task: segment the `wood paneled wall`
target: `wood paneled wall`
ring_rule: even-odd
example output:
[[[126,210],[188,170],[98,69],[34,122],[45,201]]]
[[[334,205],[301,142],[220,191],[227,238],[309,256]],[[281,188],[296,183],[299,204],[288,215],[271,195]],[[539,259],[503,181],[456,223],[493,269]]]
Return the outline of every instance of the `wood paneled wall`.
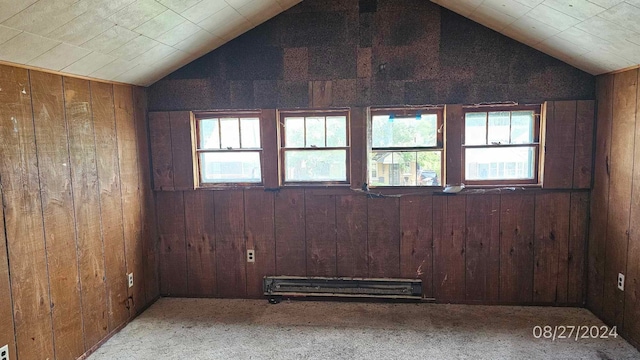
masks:
[[[596,145],[589,242],[588,283],[588,290],[587,306],[597,315],[610,325],[616,325],[636,346],[640,346],[640,225],[638,221],[640,217],[640,93],[638,88],[639,70],[635,69],[625,72],[597,77],[597,94],[598,100]],[[625,274],[625,290],[620,292],[617,287],[617,280],[619,272]]]
[[[150,183],[150,169],[146,120],[146,95],[144,89],[96,82],[7,66],[0,66],[0,185],[2,199],[0,237],[0,344],[9,344],[12,359],[76,359],[120,327],[159,295],[155,243],[155,210]],[[126,273],[134,272],[134,288],[127,288]]]

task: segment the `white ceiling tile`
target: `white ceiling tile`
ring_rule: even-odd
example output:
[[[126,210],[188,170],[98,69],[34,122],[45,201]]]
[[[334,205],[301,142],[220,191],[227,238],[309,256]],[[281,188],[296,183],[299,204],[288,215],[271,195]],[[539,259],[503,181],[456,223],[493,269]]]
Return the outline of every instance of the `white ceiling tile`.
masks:
[[[545,0],[515,0],[515,1],[520,3],[529,7],[534,7],[542,3]]]
[[[103,79],[113,79],[137,65],[135,62],[129,61],[122,59],[116,59],[108,64],[93,72],[89,76],[95,77]]]
[[[86,42],[113,27],[115,24],[98,16],[88,13],[82,14],[84,15],[79,16],[45,36],[74,45],[80,45]]]
[[[562,60],[571,58],[586,54],[589,50],[563,39],[556,36],[553,36],[536,45],[536,48],[552,56]]]
[[[588,33],[596,36],[615,44],[619,42],[623,43],[628,40],[632,42],[635,40],[640,42],[640,34],[630,30],[621,27],[614,23],[600,17],[593,17],[577,25],[576,28]]]
[[[602,12],[606,10],[606,9],[588,1],[584,0],[545,0],[543,4],[548,6],[573,17],[580,20],[585,20]]]
[[[640,0],[624,0],[628,3],[632,5],[640,8]],[[619,0],[618,2],[620,2]]]
[[[158,62],[166,58],[179,50],[169,46],[160,43],[148,51],[136,57],[133,61],[139,64],[143,64],[148,66]]]
[[[112,51],[125,44],[139,35],[139,34],[119,26],[115,26],[83,44],[81,46],[91,50],[103,53],[109,53]]]
[[[606,9],[610,8],[626,0],[587,0],[590,2],[602,7]]]
[[[579,46],[586,49],[590,49],[597,48],[603,50],[609,50],[612,48],[612,44],[608,41],[600,38],[596,36],[585,32],[577,28],[573,27],[566,30],[556,36]]]
[[[522,16],[531,10],[531,7],[515,1],[513,0],[485,0],[483,5],[490,7],[498,11],[516,18],[518,18]]]
[[[580,22],[579,20],[554,9],[543,4],[541,4],[530,11],[527,15],[538,20],[543,23],[559,30],[565,30],[572,26],[576,25]]]
[[[45,35],[81,15],[83,12],[74,0],[41,0],[8,19],[3,22],[3,25],[17,29],[23,30],[34,34]]]
[[[610,53],[606,53],[599,51],[591,51],[591,52],[584,54],[584,58],[588,59],[591,64],[605,68],[609,71],[613,71],[633,66],[638,64]]]
[[[200,30],[194,34],[174,45],[174,47],[178,49],[191,54],[200,52],[204,49],[212,50],[220,45],[225,42],[223,39],[214,36],[207,32],[208,31]]]
[[[226,7],[204,19],[197,25],[210,32],[214,33],[216,29],[224,27],[225,23],[232,22],[236,22],[244,18],[233,8],[227,5]]]
[[[485,5],[480,5],[469,17],[469,18],[485,26],[497,31],[500,31],[517,19],[505,14]]]
[[[300,3],[302,1],[300,0],[277,0],[278,4],[279,3],[283,10],[286,10]],[[469,0],[466,2],[477,3],[478,3],[478,6],[481,1],[482,0]]]
[[[598,15],[599,16],[616,24],[624,28],[640,33],[640,21],[637,20],[640,19],[640,8],[631,5],[627,3],[622,3]]]
[[[16,36],[21,33],[21,31],[0,25],[0,45]]]
[[[172,46],[186,39],[201,30],[201,28],[187,20],[170,31],[165,33],[157,38],[158,41],[167,45]]]
[[[269,1],[259,0],[253,0],[253,1],[238,9],[238,12],[247,19],[254,25],[258,25],[275,16],[283,11],[279,4],[273,0]],[[245,31],[249,29],[247,28]]]
[[[186,10],[193,6],[202,1],[203,0],[157,0],[157,1],[165,6],[170,9],[178,13],[181,13]]]
[[[180,13],[182,16],[194,23],[198,23],[209,16],[219,11],[224,8],[228,4],[223,0],[205,0],[198,3],[186,10]]]
[[[79,0],[78,3],[82,10],[90,12],[95,15],[101,17],[105,19],[111,16],[124,7],[138,0],[107,0],[109,1],[101,0]]]
[[[237,9],[253,1],[254,0],[225,0],[230,6],[236,9]],[[262,1],[265,2],[265,0]]]
[[[142,35],[141,35],[131,40],[108,54],[126,60],[132,60],[138,56],[150,50],[161,43]]]
[[[0,0],[0,22],[6,20],[20,12],[33,4],[39,0],[19,0],[21,1],[13,0]]]
[[[134,31],[151,38],[155,38],[168,31],[174,28],[182,23],[186,21],[182,16],[171,10],[167,10],[157,16],[134,29]]]
[[[125,28],[132,30],[167,10],[166,7],[153,0],[138,0],[120,10],[108,19]]]
[[[62,43],[27,63],[29,65],[54,70],[60,70],[88,55],[91,51],[83,48],[63,43]]]
[[[534,44],[542,41],[558,33],[559,30],[551,27],[527,15],[526,15],[511,24],[502,31],[502,33],[519,41],[528,44]]]
[[[21,64],[25,64],[35,58],[51,49],[61,43],[60,42],[29,33],[23,32],[12,38],[0,46],[0,59]]]
[[[226,21],[217,28],[208,32],[227,41],[229,41],[234,38],[254,27],[248,20],[243,17],[239,17],[234,19],[235,20]]]
[[[109,55],[104,54],[97,52],[93,52],[88,55],[66,67],[61,70],[65,72],[78,75],[87,76],[92,73],[99,69],[116,60],[116,58]]]

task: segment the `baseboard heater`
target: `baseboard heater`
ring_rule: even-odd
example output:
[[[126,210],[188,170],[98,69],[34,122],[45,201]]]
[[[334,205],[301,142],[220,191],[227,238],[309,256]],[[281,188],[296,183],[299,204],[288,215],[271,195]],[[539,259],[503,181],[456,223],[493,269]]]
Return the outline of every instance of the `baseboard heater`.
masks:
[[[353,297],[399,299],[422,299],[422,281],[418,279],[385,279],[338,277],[334,278],[322,277],[265,276],[263,282],[264,294],[272,298],[287,296],[296,297]]]

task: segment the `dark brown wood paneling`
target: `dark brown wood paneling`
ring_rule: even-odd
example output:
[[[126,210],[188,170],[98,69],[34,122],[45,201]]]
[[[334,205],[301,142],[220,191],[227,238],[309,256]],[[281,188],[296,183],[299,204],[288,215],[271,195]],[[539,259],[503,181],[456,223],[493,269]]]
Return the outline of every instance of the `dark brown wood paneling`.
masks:
[[[595,148],[594,175],[594,185],[591,193],[588,254],[588,282],[587,305],[597,316],[602,316],[603,304],[605,254],[607,230],[610,176],[610,156],[613,101],[613,74],[597,77],[597,96],[598,100],[597,115],[597,132]]]
[[[93,112],[94,128],[96,140],[96,149],[99,186],[103,239],[103,247],[105,259],[105,269],[107,288],[109,323],[109,331],[112,331],[125,322],[129,315],[127,307],[127,296],[126,271],[123,227],[118,154],[116,135],[115,114],[113,92],[113,85],[97,82],[91,82],[91,104]]]
[[[244,190],[244,197],[245,225],[246,246],[248,250],[253,249],[255,252],[255,263],[247,263],[247,296],[258,298],[262,297],[263,291],[262,281],[264,276],[272,275],[276,275],[276,265],[274,215],[274,192],[266,192],[260,189],[253,190]]]
[[[533,286],[534,254],[533,248],[534,236],[534,195],[501,195],[500,220],[500,301],[507,303],[530,303],[533,299]]]
[[[367,207],[368,215],[368,239],[369,277],[378,278],[397,278],[400,274],[400,233],[399,202],[399,198],[369,198]]]
[[[462,140],[464,125],[464,115],[461,105],[446,105],[444,114],[445,120],[445,154],[446,184],[458,184],[463,182],[462,175]]]
[[[7,253],[4,219],[4,206],[0,206],[0,318],[3,319],[5,325],[0,328],[0,343],[8,345],[8,350],[10,354],[16,354],[15,333],[13,310],[13,304],[9,272],[9,265]],[[1,104],[0,106],[0,120],[3,116]],[[0,186],[0,202],[2,198],[2,186]],[[3,134],[0,130],[0,139],[3,139]],[[4,126],[3,122],[0,121],[0,126]],[[2,173],[2,168],[0,168],[0,176]],[[0,146],[0,150],[6,150]],[[0,98],[0,101],[4,99]]]
[[[190,112],[183,111],[181,112],[170,112],[169,114],[171,129],[171,143],[174,184],[175,190],[188,190],[194,188],[194,182],[193,151],[192,144]]]
[[[51,298],[55,354],[57,358],[76,358],[84,353],[84,344],[82,330],[81,306],[74,210],[70,175],[67,129],[64,113],[64,101],[62,76],[31,70],[30,75],[32,90],[32,103],[34,111],[34,122],[41,193]]]
[[[621,327],[623,323],[624,301],[624,293],[617,288],[618,273],[626,273],[627,263],[630,217],[633,165],[633,153],[634,139],[637,93],[637,70],[614,74],[612,135],[610,165],[609,211],[608,212],[606,249],[605,256],[604,297],[603,316],[604,320]]]
[[[571,188],[573,184],[574,147],[575,141],[576,119],[576,109],[577,105],[576,101],[556,101],[547,103],[545,146],[544,177],[542,182],[544,188],[560,188],[564,189]]]
[[[185,237],[184,197],[182,192],[158,192],[156,195],[156,205],[158,232],[160,247],[159,253],[160,259],[160,291],[161,295],[173,296],[188,295],[187,273],[188,273],[186,242]]]
[[[0,80],[3,89],[0,93],[0,144],[1,153],[0,163],[6,232],[14,308],[17,354],[20,359],[54,357],[49,289],[38,172],[29,76],[27,70],[0,65]]]
[[[499,302],[500,266],[500,195],[468,195],[466,206],[466,226],[467,230],[466,247],[466,260],[465,264],[466,274],[465,284],[467,301],[488,302]]]
[[[577,101],[577,110],[575,126],[575,143],[573,169],[573,189],[587,189],[591,188],[592,176],[592,164],[594,155],[593,150],[595,100],[585,100],[583,101]]]
[[[186,236],[187,249],[188,279],[188,294],[194,296],[215,296],[217,292],[216,269],[215,222],[214,193],[210,191],[190,191],[184,193]]]
[[[138,145],[133,113],[133,95],[131,86],[119,85],[114,85],[114,96],[116,127],[116,135],[118,148],[122,203],[126,261],[127,273],[134,273],[134,286],[128,289],[128,294],[132,299],[130,316],[135,315],[145,304],[144,270],[143,259],[143,245],[141,233],[142,228],[141,207],[139,188]]]
[[[338,276],[354,277],[364,277],[368,276],[368,248],[367,231],[368,227],[367,210],[367,197],[360,195],[348,195],[346,196],[338,196],[336,200],[337,254],[337,272]]]
[[[218,295],[222,297],[227,297],[234,298],[246,296],[246,251],[244,233],[244,196],[242,191],[238,190],[234,191],[215,192],[214,203],[215,203],[216,257],[216,268]]]
[[[171,123],[169,117],[169,113],[165,112],[151,112],[149,115],[149,133],[151,152],[153,180],[153,188],[156,190],[174,190],[174,176],[171,139]]]
[[[331,195],[316,195],[306,192],[305,197],[306,252],[307,276],[324,276],[331,277],[336,275],[336,258],[337,254],[336,233],[336,211],[335,196]]]
[[[571,204],[569,244],[568,265],[568,277],[567,304],[573,304],[584,305],[586,288],[586,250],[588,226],[589,192],[575,192],[571,194]]]
[[[568,262],[570,207],[570,193],[545,193],[547,194],[536,194],[535,207],[534,269],[534,285],[533,300],[537,303],[567,303]]]
[[[351,108],[350,117],[350,147],[351,159],[350,164],[351,178],[351,188],[358,190],[362,188],[363,184],[368,182],[366,169],[365,167],[367,156],[366,128],[367,116],[365,108],[357,107]]]
[[[278,125],[276,110],[272,109],[263,109],[261,113],[262,149],[263,147],[262,160],[262,175],[265,189],[273,189],[278,188],[279,184],[278,157],[278,137],[277,133]]]
[[[306,276],[306,257],[305,234],[304,197],[304,190],[300,189],[284,189],[275,194],[275,231],[276,253],[276,275],[302,276]]]
[[[444,302],[452,301],[457,302],[465,300],[465,234],[466,230],[465,223],[466,196],[434,196],[433,201],[433,230],[434,252],[434,273],[433,284],[435,301]]]
[[[73,200],[76,223],[78,250],[78,260],[81,286],[83,327],[85,346],[85,351],[95,345],[109,333],[108,320],[103,247],[100,211],[100,197],[96,158],[96,148],[91,106],[90,81],[64,77],[65,111],[68,126],[70,166],[73,191]]]
[[[433,278],[432,266],[433,256],[433,242],[432,221],[433,213],[432,196],[405,196],[400,199],[400,228],[401,232],[400,245],[400,276],[403,278],[413,278],[422,279],[423,296],[429,298],[433,296],[432,282]]]

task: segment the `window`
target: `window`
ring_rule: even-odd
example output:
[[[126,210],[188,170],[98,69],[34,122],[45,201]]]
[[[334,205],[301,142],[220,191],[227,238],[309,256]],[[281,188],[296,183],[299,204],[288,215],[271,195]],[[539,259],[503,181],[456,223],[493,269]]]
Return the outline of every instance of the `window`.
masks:
[[[197,113],[195,122],[196,126],[197,145],[196,149],[200,183],[201,186],[220,184],[262,184],[261,163],[262,150],[259,113],[245,113]]]
[[[369,186],[440,186],[442,182],[442,110],[431,108],[408,108],[404,109],[371,109],[369,166]]]
[[[281,165],[283,183],[349,183],[349,114],[347,110],[338,111],[308,112],[280,112],[281,138]]]
[[[540,106],[531,106],[527,107],[499,108],[494,107],[485,109],[479,108],[465,109],[463,151],[463,163],[464,183],[469,184],[525,184],[538,182],[539,136],[539,122]]]

